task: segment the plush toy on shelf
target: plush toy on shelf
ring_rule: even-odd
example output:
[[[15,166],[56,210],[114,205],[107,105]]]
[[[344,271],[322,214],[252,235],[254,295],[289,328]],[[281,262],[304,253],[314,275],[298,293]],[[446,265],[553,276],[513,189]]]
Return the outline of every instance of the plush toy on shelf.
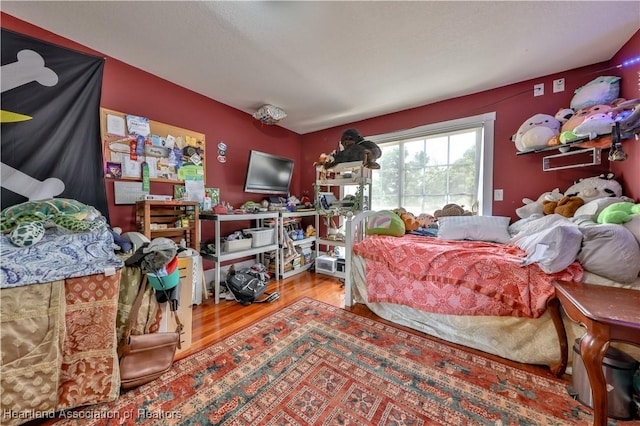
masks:
[[[574,115],[570,118],[562,125],[558,139],[563,144],[571,142],[582,136],[588,136],[594,138],[599,135],[611,133],[611,127],[613,123],[612,112],[615,105],[603,104],[596,104],[577,110]]]
[[[316,230],[314,226],[313,225],[309,225],[306,227],[305,234],[305,238],[309,238],[316,235]]]
[[[367,140],[362,137],[357,129],[352,128],[344,130],[340,142],[341,150],[335,150],[328,154],[324,153],[320,154],[319,159],[314,164],[315,167],[321,165],[324,170],[332,168],[337,164],[355,162],[361,162],[363,167],[371,169],[379,169],[380,165],[375,161],[382,156],[382,151],[375,142]]]
[[[550,139],[559,134],[561,123],[553,116],[546,114],[536,114],[524,122],[519,128],[516,134],[511,137],[518,151],[527,151],[542,148],[547,146]]]
[[[619,115],[628,108],[624,99],[619,98],[619,85],[620,77],[610,76],[600,76],[575,90],[574,95],[570,103],[570,108],[561,108],[555,116],[562,124],[559,134],[548,140],[548,146],[560,146],[560,152],[567,152],[570,147],[562,147],[561,145],[575,142],[586,137],[592,140],[611,133],[611,128],[614,122],[621,120],[625,117]],[[596,146],[605,147],[610,141],[602,139],[600,145],[596,145],[592,142],[579,143],[578,145],[584,148]]]
[[[622,78],[615,76],[600,76],[575,90],[570,106],[575,111],[598,104],[609,104],[618,98],[620,90],[619,82]]]
[[[612,127],[615,122],[610,114],[600,113],[593,114],[584,119],[584,121],[573,129],[573,134],[578,137],[586,136],[590,139],[594,139],[600,135],[608,134],[612,132]]]

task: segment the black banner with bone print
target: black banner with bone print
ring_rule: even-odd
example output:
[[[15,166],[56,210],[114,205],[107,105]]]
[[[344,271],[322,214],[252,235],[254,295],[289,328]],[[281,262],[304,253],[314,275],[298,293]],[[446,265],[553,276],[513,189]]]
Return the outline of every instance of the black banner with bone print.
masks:
[[[95,207],[108,219],[108,214],[101,148],[99,114],[104,58],[92,56],[3,29],[1,35],[1,145],[1,208],[28,201],[54,197],[74,199]]]

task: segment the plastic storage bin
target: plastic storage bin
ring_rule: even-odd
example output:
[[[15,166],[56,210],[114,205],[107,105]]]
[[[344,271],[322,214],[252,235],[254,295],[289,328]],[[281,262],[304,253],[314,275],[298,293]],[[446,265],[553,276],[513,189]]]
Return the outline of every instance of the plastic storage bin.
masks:
[[[633,386],[633,377],[639,363],[628,354],[616,348],[609,347],[603,361],[603,370],[608,390],[607,394],[608,416],[616,419],[625,420],[633,418],[636,411],[632,400]],[[593,408],[593,399],[588,376],[580,352],[580,339],[576,339],[573,349],[574,353],[573,361],[572,386],[578,401],[587,406]]]
[[[315,261],[315,268],[316,272],[322,272],[331,274],[337,272],[337,258],[328,256],[318,256]]]
[[[274,243],[275,228],[251,228],[249,229],[244,229],[243,232],[246,235],[250,235],[252,242],[251,247],[260,247],[272,244]]]
[[[252,245],[252,238],[243,238],[245,239],[229,240],[223,242],[222,249],[223,252],[232,252],[249,249]]]

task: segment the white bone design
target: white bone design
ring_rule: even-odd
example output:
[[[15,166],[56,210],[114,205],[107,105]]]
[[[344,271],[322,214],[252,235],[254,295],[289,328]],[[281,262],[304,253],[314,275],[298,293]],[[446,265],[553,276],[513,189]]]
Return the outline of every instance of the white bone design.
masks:
[[[41,55],[31,50],[23,50],[17,53],[17,62],[4,65],[1,68],[2,75],[1,88],[2,93],[29,83],[34,81],[44,86],[50,87],[56,85],[58,81],[58,76],[54,71],[44,66],[44,60]]]
[[[1,66],[1,93],[8,91],[34,81],[44,86],[55,86],[58,81],[58,76],[54,71],[44,66],[44,61],[41,55],[31,50],[22,50],[17,55],[17,62]],[[1,186],[9,190],[26,197],[30,200],[36,200],[55,197],[63,192],[65,188],[64,182],[56,178],[50,178],[40,181],[4,163],[0,163],[0,178]]]
[[[56,178],[49,178],[43,181],[40,181],[4,163],[0,163],[0,178],[2,187],[26,197],[31,201],[55,197],[63,192],[65,188],[64,182]]]

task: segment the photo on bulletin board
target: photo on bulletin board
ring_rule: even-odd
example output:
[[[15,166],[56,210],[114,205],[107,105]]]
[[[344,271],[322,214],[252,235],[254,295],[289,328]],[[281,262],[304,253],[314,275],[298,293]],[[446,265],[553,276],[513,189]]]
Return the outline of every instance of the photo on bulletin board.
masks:
[[[118,179],[122,177],[122,171],[121,164],[119,163],[107,162],[106,164],[105,177]]]
[[[205,193],[211,200],[213,206],[219,204],[220,200],[220,188],[205,188]],[[186,191],[186,187],[179,185],[174,185],[174,200],[181,200],[185,197]]]

